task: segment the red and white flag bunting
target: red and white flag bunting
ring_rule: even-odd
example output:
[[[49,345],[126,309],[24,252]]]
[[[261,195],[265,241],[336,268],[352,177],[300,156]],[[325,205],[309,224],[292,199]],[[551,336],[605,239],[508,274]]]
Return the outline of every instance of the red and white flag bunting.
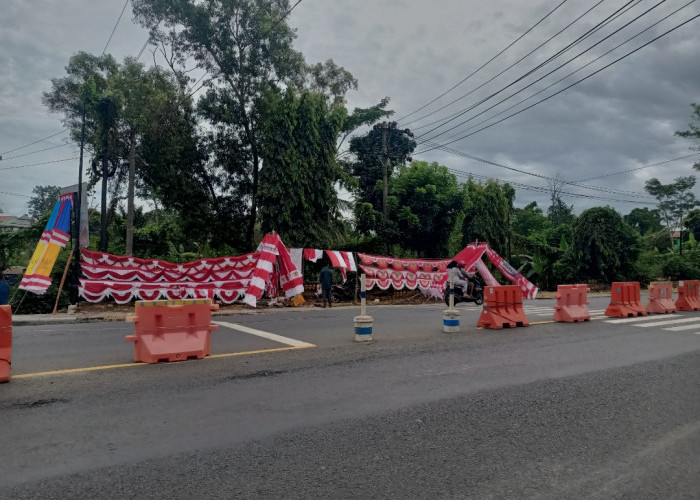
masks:
[[[323,251],[318,249],[311,249],[307,248],[305,249],[304,250],[304,258],[307,260],[314,262],[323,257]]]
[[[354,259],[351,252],[328,250],[326,250],[326,254],[329,258],[333,267],[338,267],[345,270],[352,271],[357,271]]]

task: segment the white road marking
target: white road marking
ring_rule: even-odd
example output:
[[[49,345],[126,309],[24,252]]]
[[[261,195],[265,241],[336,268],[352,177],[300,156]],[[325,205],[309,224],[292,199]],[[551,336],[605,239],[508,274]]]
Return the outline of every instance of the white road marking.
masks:
[[[700,318],[695,317],[691,318],[685,317],[687,318],[670,319],[648,323],[640,324],[635,326],[644,327],[666,326],[674,324],[693,322],[699,322]]]
[[[315,347],[313,344],[307,343],[268,332],[258,330],[238,324],[220,321],[213,321],[213,323],[228,328],[264,338],[287,345],[295,347]]]
[[[524,311],[526,314],[540,316],[553,316],[554,312],[554,307],[536,306],[524,306]],[[590,316],[596,316],[603,315],[606,309],[600,309],[596,310],[588,310]]]
[[[640,322],[653,320],[658,319],[658,316],[643,316],[639,317],[634,317],[617,319],[613,319],[605,321],[607,323],[619,324],[623,323]]]
[[[698,327],[698,325],[696,324],[692,324],[690,325],[676,326],[674,327],[664,328],[664,330],[671,331],[679,331],[690,330]]]

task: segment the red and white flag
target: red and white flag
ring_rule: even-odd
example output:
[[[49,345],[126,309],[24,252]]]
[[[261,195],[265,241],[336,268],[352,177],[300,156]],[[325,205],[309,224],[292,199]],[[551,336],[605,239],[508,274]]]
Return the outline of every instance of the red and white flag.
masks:
[[[310,249],[306,248],[308,249],[304,249],[304,257],[305,259],[310,261],[315,262],[323,256],[323,251],[318,249]]]

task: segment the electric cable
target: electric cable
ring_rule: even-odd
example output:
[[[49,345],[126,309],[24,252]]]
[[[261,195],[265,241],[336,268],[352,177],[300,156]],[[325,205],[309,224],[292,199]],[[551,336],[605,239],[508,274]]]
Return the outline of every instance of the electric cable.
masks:
[[[67,128],[62,130],[45,137],[16,148],[0,153],[0,156],[9,153],[17,151],[38,143],[49,139],[56,136],[68,132]]]
[[[403,126],[411,124],[433,115],[470,95],[479,90],[520,63],[534,53],[550,42],[589,13],[605,0],[599,0],[599,1],[556,33],[513,63],[475,88],[451,101],[434,111],[401,125]],[[417,127],[413,127],[414,130],[419,130],[439,123],[459,115],[461,110],[451,115]],[[556,54],[540,65],[543,65],[567,50],[580,41],[587,34],[583,34],[579,38],[562,49]],[[586,32],[591,35],[594,28]],[[602,22],[596,26],[603,27]],[[530,71],[536,71],[537,67]],[[637,3],[642,0],[636,0]]]
[[[585,182],[596,179],[604,178],[640,170],[673,162],[693,157],[694,156],[700,155],[700,152],[679,157],[655,163],[639,167],[623,170],[618,172],[608,173],[602,175],[590,177],[576,182]]]
[[[70,146],[70,144],[60,144],[58,145],[57,145],[42,149],[10,157],[4,158],[3,157],[3,161],[11,160],[14,159],[34,154],[62,147]]]
[[[103,50],[101,55],[104,55],[118,26],[123,15],[127,5],[128,5],[129,0],[126,0],[120,14],[110,35]]]
[[[564,191],[560,191],[560,193],[569,196],[580,198],[625,203],[633,203],[639,205],[657,206],[657,202],[645,202],[637,199],[633,200],[604,197],[579,193],[575,193]],[[545,194],[550,194],[551,192],[550,188],[529,185],[518,182],[506,181],[505,183],[524,190],[538,192]],[[467,178],[471,177],[484,180],[490,180],[503,183],[503,181],[501,180],[452,168],[448,168],[449,171],[457,175]]]
[[[448,147],[440,147],[439,149],[452,154],[508,170],[518,173],[528,175],[549,181],[553,178],[544,175],[526,171],[512,167],[490,160],[483,158]],[[637,192],[622,190],[617,190],[605,187],[584,185],[579,183],[565,182],[563,183],[569,185],[581,188],[610,194],[626,196],[633,196],[652,199],[648,194]]]
[[[615,64],[623,60],[637,52],[698,18],[700,14],[698,14],[677,25],[649,41],[618,58],[599,69],[567,86],[551,95],[534,103],[491,124],[481,128],[475,131],[444,143],[443,145],[451,144],[464,139],[489,128],[508,119],[532,108],[537,105],[542,103],[585,81]],[[433,147],[419,152],[424,153],[435,148]]]
[[[504,53],[544,21],[564,4],[569,0],[564,0],[559,4],[536,23],[518,37],[507,46],[490,59],[484,63],[478,68],[452,87],[426,104],[412,112],[397,119],[396,121],[400,122],[404,119],[424,109],[438,100],[456,88],[483,69],[494,60]],[[414,123],[412,122],[422,119],[420,118],[407,123]],[[605,0],[600,0],[600,3]]]
[[[25,168],[30,167],[42,165],[55,163],[72,160],[80,158],[77,155],[76,157],[68,158],[37,163],[17,166],[5,167],[0,167],[0,170],[5,170]]]
[[[696,1],[692,0],[685,4],[641,31],[610,49],[581,67],[561,78],[555,82],[543,88],[526,98],[521,100],[516,103],[485,119],[463,130],[462,133],[473,129],[501,115],[527,101],[531,100],[536,96],[543,93],[553,87],[601,59],[659,24]],[[488,111],[499,104],[503,103],[507,98],[483,111]],[[483,113],[482,112],[463,123],[470,121]],[[517,92],[509,96],[512,97],[517,94]],[[454,137],[454,135],[446,139],[448,140]]]
[[[590,30],[587,34],[572,42],[549,58],[507,85],[476,103],[461,111],[447,120],[419,136],[423,137],[439,129],[491,99],[505,90],[518,83],[546,65],[560,55],[566,52],[573,47],[589,36],[594,31]],[[626,27],[640,19],[642,17],[668,0],[661,0],[655,5],[636,17],[594,44],[571,58],[546,74],[538,78],[523,88],[508,97],[509,98],[521,92],[567,65],[577,59]],[[446,130],[434,135],[429,139],[434,139],[457,128],[467,122],[462,122]],[[605,23],[609,22],[612,15],[606,19]],[[600,23],[597,28],[603,27]],[[619,10],[613,14],[618,14]]]

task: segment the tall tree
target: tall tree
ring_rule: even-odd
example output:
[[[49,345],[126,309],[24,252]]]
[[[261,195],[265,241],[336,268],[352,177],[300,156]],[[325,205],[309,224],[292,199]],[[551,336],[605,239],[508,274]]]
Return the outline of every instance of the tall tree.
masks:
[[[342,129],[346,111],[342,105],[334,104],[329,108],[322,93],[304,91],[299,95],[291,88],[282,95],[274,90],[267,93],[263,108],[263,137],[261,155],[264,160],[260,175],[260,210],[261,228],[263,232],[278,231],[288,245],[328,248],[332,235],[341,229],[339,222],[341,216],[335,184],[341,179],[341,170],[335,158],[337,137]]]
[[[632,227],[638,230],[642,236],[646,235],[648,231],[657,231],[662,229],[661,218],[657,209],[650,210],[647,206],[643,208],[635,208],[628,214],[624,216],[624,220]]]
[[[612,207],[595,207],[590,209],[583,211],[574,224],[574,232],[571,250],[573,258],[568,264],[578,266],[577,273],[580,279],[600,279],[607,283],[618,280],[634,279],[634,264],[640,252],[640,235],[626,223],[620,215]]]
[[[512,230],[514,234],[522,236],[527,236],[534,232],[541,232],[552,224],[543,213],[542,209],[537,206],[537,202],[533,202],[521,209],[517,208],[513,209],[512,222]]]
[[[416,146],[416,142],[402,130],[398,129],[397,122],[377,124],[366,134],[354,137],[350,140],[349,151],[355,159],[350,164],[350,172],[356,178],[355,199],[355,217],[358,229],[362,234],[379,233],[386,245],[396,234],[395,222],[389,217],[385,221],[383,215],[383,180],[385,166],[387,179],[387,192],[398,167],[405,164],[409,159]]]
[[[57,186],[47,185],[45,186],[35,186],[32,191],[33,195],[28,203],[29,215],[36,220],[40,218],[52,210],[58,199],[61,188]]]
[[[672,184],[661,184],[659,180],[655,178],[649,179],[645,184],[645,189],[648,193],[657,198],[658,204],[658,209],[662,220],[670,232],[677,229],[682,232],[683,226],[683,220],[689,211],[698,205],[698,201],[691,191],[695,184],[696,180],[694,176],[677,177]],[[682,253],[682,234],[681,235],[680,253]]]
[[[397,230],[395,242],[421,256],[428,257],[443,257],[448,254],[449,238],[462,210],[464,202],[464,191],[453,174],[449,172],[447,168],[436,163],[413,162],[409,165],[400,167],[396,177],[390,186],[390,193]]]
[[[88,138],[85,145],[92,147],[96,142],[90,138],[96,134],[95,118],[96,114],[95,106],[100,96],[109,88],[109,80],[118,72],[118,65],[115,59],[109,54],[97,56],[84,52],[78,52],[71,57],[65,69],[67,74],[63,77],[51,79],[51,90],[42,94],[42,102],[51,112],[63,114],[63,124],[69,128],[72,140],[76,143],[80,143],[83,118],[83,111],[87,110],[86,116],[87,122],[86,130]]]
[[[508,213],[510,208],[509,193],[512,188],[509,184],[502,185],[491,179],[484,184],[476,183],[471,177],[466,184],[467,194],[465,208],[465,215],[462,229],[464,245],[478,240],[487,242],[497,253],[504,255],[506,250]]]
[[[686,138],[693,139],[700,142],[700,104],[693,103],[691,104],[692,110],[691,116],[693,120],[689,125],[689,129],[684,131],[676,131],[675,135]],[[700,160],[693,165],[694,170],[700,170]],[[700,147],[698,147],[694,150],[700,150]]]
[[[172,49],[175,61],[183,65],[191,57],[208,78],[208,90],[200,105],[201,114],[210,124],[207,148],[211,153],[211,167],[220,173],[218,189],[230,197],[228,201],[242,209],[246,218],[246,239],[250,247],[255,246],[254,231],[257,218],[262,145],[261,99],[265,90],[271,87],[293,86],[298,88],[304,85],[308,72],[302,55],[293,49],[294,32],[285,21],[290,8],[289,0],[211,0],[204,2],[181,0],[134,0],[133,5],[137,21],[150,29],[152,39],[167,45]],[[316,76],[328,77],[324,83],[317,78],[320,87],[330,87],[329,81],[346,81],[346,85],[330,89],[330,93],[341,93],[348,86],[348,73],[328,64],[317,69]]]

